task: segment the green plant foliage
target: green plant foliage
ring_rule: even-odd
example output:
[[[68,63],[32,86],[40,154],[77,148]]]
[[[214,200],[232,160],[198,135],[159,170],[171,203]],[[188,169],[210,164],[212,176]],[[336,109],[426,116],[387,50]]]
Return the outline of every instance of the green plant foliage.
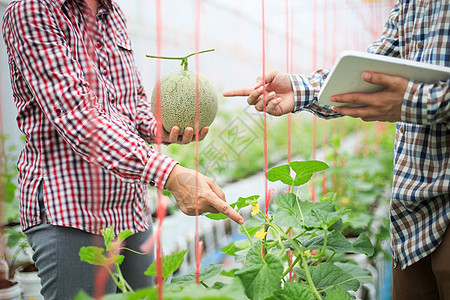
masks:
[[[265,299],[269,300],[296,300],[300,299],[305,300],[314,300],[315,298],[309,286],[294,282],[295,283],[286,283],[283,289],[278,290],[274,292],[272,296],[271,296]]]
[[[259,210],[258,195],[240,198],[230,205],[237,211],[247,206],[253,206],[252,217],[245,225],[241,225],[241,232],[245,234],[248,240],[239,240],[223,248],[223,252],[234,257],[236,263],[240,263],[242,267],[226,271],[222,271],[222,265],[211,265],[200,269],[198,280],[200,284],[196,285],[196,273],[190,273],[167,282],[168,277],[178,269],[183,262],[186,250],[162,258],[162,269],[164,280],[164,299],[304,299],[308,300],[337,299],[351,299],[349,291],[356,291],[363,284],[369,283],[373,280],[368,272],[352,262],[346,255],[353,254],[371,256],[375,251],[368,236],[361,232],[356,238],[348,239],[343,233],[343,219],[349,211],[347,208],[336,209],[336,193],[330,193],[324,196],[317,202],[303,201],[297,193],[282,193],[275,198],[269,214],[265,214]],[[307,183],[313,174],[327,169],[328,165],[318,161],[292,162],[288,165],[277,167],[269,172],[270,181],[283,180],[293,187]],[[89,254],[90,262],[105,265],[105,261],[119,255],[116,250],[121,239],[116,239],[112,236],[113,230],[109,229],[104,232],[106,243],[111,245],[106,253],[101,249]],[[128,293],[128,299],[157,299],[158,293],[157,288],[136,291],[124,290]],[[156,267],[153,263],[145,274],[156,276]],[[293,282],[288,282],[288,275],[291,270],[299,277]],[[126,287],[121,278],[112,274],[118,283]],[[293,261],[288,261],[288,252],[292,253]],[[207,286],[212,280],[216,280],[213,285]],[[120,263],[115,263],[117,270]],[[228,279],[222,283],[221,278]],[[293,176],[286,178],[292,172]]]
[[[161,258],[162,264],[162,275],[164,279],[164,283],[166,281],[170,275],[176,271],[181,266],[184,261],[185,254],[187,253],[187,249],[170,255],[165,256]],[[148,268],[145,273],[145,275],[152,276],[157,276],[156,267],[157,262],[155,260]]]
[[[283,272],[283,266],[280,258],[271,254],[265,254],[263,258],[262,242],[258,242],[251,247],[246,257],[246,260],[241,269],[234,274],[241,279],[249,298],[254,299],[263,299],[266,297],[271,295],[273,291],[279,289],[281,285],[281,280]]]
[[[246,299],[244,289],[241,282],[237,279],[230,284],[225,284],[218,288],[211,288],[207,289],[200,285],[193,283],[182,285],[177,284],[164,286],[164,299],[167,300],[227,300]],[[137,291],[125,299],[132,300],[154,300],[158,299],[158,291],[156,287],[149,289],[145,289]]]
[[[199,272],[199,281],[202,282],[219,274],[222,270],[223,266],[220,264],[214,264],[200,269]],[[175,284],[184,284],[195,283],[196,279],[196,274],[197,273],[193,272],[180,277],[173,278],[171,282]]]

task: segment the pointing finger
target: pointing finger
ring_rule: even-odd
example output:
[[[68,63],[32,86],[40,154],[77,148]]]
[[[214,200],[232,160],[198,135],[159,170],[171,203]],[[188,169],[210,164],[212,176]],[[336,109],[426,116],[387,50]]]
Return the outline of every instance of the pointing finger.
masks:
[[[244,96],[249,96],[252,92],[255,89],[251,88],[236,88],[238,89],[234,89],[223,92],[223,96],[226,97]]]

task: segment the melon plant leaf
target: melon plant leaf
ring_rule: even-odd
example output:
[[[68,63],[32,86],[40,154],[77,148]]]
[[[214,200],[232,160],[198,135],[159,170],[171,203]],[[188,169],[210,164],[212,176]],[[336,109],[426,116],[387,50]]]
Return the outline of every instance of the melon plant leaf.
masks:
[[[334,230],[327,234],[327,248],[332,250],[337,253],[349,253],[353,252],[353,247],[351,243],[339,232]],[[322,233],[314,237],[310,238],[303,243],[305,249],[314,250],[322,248],[324,243],[324,234]]]
[[[313,293],[308,285],[294,282],[295,283],[288,283],[280,290],[275,291],[272,295],[264,300],[296,300],[300,299],[305,300],[316,300]]]
[[[217,275],[222,271],[223,265],[221,264],[212,264],[199,270],[199,281],[203,281],[207,279],[211,278]],[[196,274],[197,273],[193,272],[180,277],[172,278],[171,283],[178,284],[182,284],[195,283],[196,279]]]
[[[162,263],[162,275],[164,279],[164,283],[166,281],[169,276],[179,268],[184,261],[185,254],[187,253],[187,249],[179,252],[165,256],[161,257]],[[150,276],[155,276],[157,275],[156,266],[157,261],[154,261],[148,268],[145,272],[144,274]]]
[[[118,294],[112,294],[106,295],[101,299],[105,300],[122,300],[129,299],[130,295],[129,293],[122,293]],[[74,299],[75,300],[94,300],[94,298],[88,295],[85,291],[81,290],[76,296]]]
[[[326,294],[326,300],[349,300],[351,299],[350,296],[342,287],[338,286],[334,286],[334,287],[327,291]]]
[[[322,209],[313,208],[311,211],[311,215],[313,219],[314,218],[317,223],[321,225],[321,228],[327,230],[334,224],[342,218],[342,216],[348,212],[348,210],[344,209],[343,209],[336,211],[329,212]],[[327,202],[322,202],[325,203]]]
[[[373,278],[370,273],[369,271],[363,269],[359,266],[355,264],[350,263],[346,263],[336,262],[335,265],[342,269],[344,271],[349,274],[363,284],[368,284],[373,283]]]
[[[246,198],[241,197],[235,202],[229,205],[231,206],[231,207],[237,211],[238,211],[242,208],[247,206],[252,202],[257,201],[257,199],[261,196],[257,195],[251,195],[253,196],[245,197]],[[216,213],[218,214],[211,213],[203,215],[206,217],[213,220],[221,220],[226,219],[229,217],[228,216],[222,213]]]
[[[372,256],[374,252],[374,248],[369,238],[363,233],[361,233],[358,237],[353,243],[352,245],[355,253],[359,253],[364,254],[368,256]]]
[[[209,214],[204,214],[204,216],[210,219],[215,220],[223,220],[228,218],[228,216],[222,213],[207,213]]]
[[[328,262],[318,264],[317,266],[310,266],[309,269],[311,276],[313,282],[317,289],[326,289],[336,285],[340,286],[346,291],[351,290],[356,291],[360,285],[359,281],[355,279],[349,274],[333,264]],[[301,278],[306,279],[303,269],[296,267],[298,268],[294,268],[294,272]]]
[[[235,280],[230,284],[224,284],[220,289],[216,288],[205,289],[203,286],[192,283],[180,285],[173,285],[171,284],[164,287],[164,300],[224,300],[247,299],[246,297],[244,288],[239,280]],[[136,292],[128,297],[129,300],[158,299],[158,289],[156,287],[136,291]]]
[[[235,272],[239,270],[238,268],[233,268],[235,269],[232,269],[228,271],[222,270],[220,274],[221,275],[226,277],[230,277],[234,278],[235,276]]]
[[[278,206],[274,213],[274,219],[275,223],[281,226],[286,226],[296,228],[322,228],[322,221],[312,214],[312,209],[323,210],[323,214],[332,213],[335,211],[335,207],[331,202],[325,201],[315,203],[302,201],[292,193],[280,194],[273,202]]]
[[[247,294],[250,299],[263,299],[266,297],[271,295],[274,290],[278,290],[281,286],[281,279],[283,271],[283,266],[280,258],[269,253],[263,258],[262,253],[262,245],[261,241],[257,241],[250,249],[247,255],[246,260],[241,269],[234,274],[242,281]]]
[[[249,247],[235,252],[235,262],[238,263],[243,262],[246,258],[251,248]]]
[[[294,171],[296,175],[294,179],[294,185],[297,186],[302,185],[308,182],[311,178],[314,173],[328,169],[329,167],[326,163],[319,161],[313,160],[309,160],[311,161],[298,161],[290,162],[289,165]]]
[[[106,250],[109,251],[113,240],[114,240],[115,237],[114,232],[114,227],[112,226],[109,227],[101,230],[102,235],[104,239],[105,247],[106,245]]]
[[[118,235],[118,242],[120,243],[124,241],[124,240],[134,234],[129,230],[126,230],[122,232]]]
[[[87,246],[89,247],[82,247],[79,252],[80,260],[88,263],[92,265],[104,265],[107,259],[106,260],[105,254],[105,250],[102,248],[91,246]]]
[[[290,169],[289,165],[283,165],[272,168],[268,171],[267,176],[268,180],[272,182],[280,181],[290,186],[293,184],[293,180],[290,174]]]

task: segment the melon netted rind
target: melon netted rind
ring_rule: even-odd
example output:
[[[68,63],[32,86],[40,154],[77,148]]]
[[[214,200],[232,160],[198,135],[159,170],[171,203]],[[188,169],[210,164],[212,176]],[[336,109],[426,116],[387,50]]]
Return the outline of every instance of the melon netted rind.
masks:
[[[196,109],[196,89],[197,73],[195,72],[181,70],[171,72],[165,75],[160,80],[161,100],[161,113],[163,128],[169,133],[174,125],[180,127],[180,135],[182,135],[186,127],[191,127],[195,129]],[[202,74],[198,72],[199,110],[199,130],[206,126],[210,126],[214,120],[218,109],[218,99],[216,90],[214,86],[208,78]],[[151,101],[151,109],[156,117],[156,88],[154,88]]]

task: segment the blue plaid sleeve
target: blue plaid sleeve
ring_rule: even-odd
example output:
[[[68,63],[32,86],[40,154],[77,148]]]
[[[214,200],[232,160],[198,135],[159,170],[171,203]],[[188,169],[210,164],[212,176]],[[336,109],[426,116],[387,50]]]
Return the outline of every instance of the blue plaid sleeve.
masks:
[[[290,77],[294,93],[295,105],[293,112],[304,111],[308,111],[319,117],[326,119],[341,117],[342,116],[331,109],[331,106],[326,105],[322,106],[318,104],[318,94],[324,82],[330,71],[329,69],[320,69],[309,75],[291,74]]]

